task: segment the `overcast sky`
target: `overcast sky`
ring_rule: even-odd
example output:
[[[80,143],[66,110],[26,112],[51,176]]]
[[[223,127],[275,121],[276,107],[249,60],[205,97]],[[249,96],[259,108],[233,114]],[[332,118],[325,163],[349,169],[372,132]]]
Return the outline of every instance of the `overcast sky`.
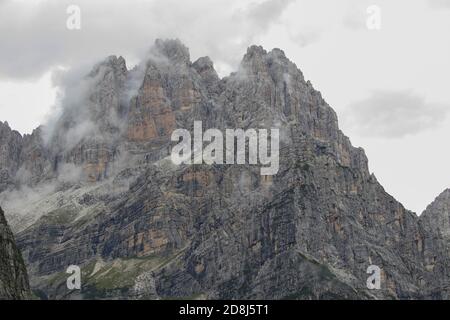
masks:
[[[98,0],[0,0],[0,118],[22,133],[28,133],[44,121],[51,111],[57,92],[54,79],[61,69],[93,63],[111,54],[124,56],[129,67],[135,65],[156,38],[180,38],[190,49],[192,60],[205,55],[212,58],[219,73],[223,76],[234,70],[250,44],[262,44],[267,50],[278,46],[298,66],[338,114],[341,128],[351,138],[353,145],[363,147],[368,155],[370,169],[387,190],[409,209],[419,213],[441,192],[450,186],[450,150],[448,140],[450,136],[450,0],[251,0],[196,0],[192,1]],[[69,15],[65,10],[72,4],[81,8],[81,30],[70,30],[65,26]],[[373,13],[366,10],[374,4],[381,10],[380,29],[369,30],[366,23]]]

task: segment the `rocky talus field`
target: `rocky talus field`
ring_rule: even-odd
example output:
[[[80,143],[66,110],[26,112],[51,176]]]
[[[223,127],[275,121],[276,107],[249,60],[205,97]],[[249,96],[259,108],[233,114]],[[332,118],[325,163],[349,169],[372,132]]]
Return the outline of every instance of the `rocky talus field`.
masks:
[[[7,122],[0,122],[0,202],[24,259],[33,295],[43,299],[403,299],[449,299],[450,289],[450,190],[445,191],[420,216],[406,209],[385,191],[368,169],[368,161],[363,149],[353,147],[348,137],[340,131],[336,114],[320,94],[280,49],[266,50],[259,46],[249,47],[235,73],[220,79],[210,58],[204,57],[192,62],[187,48],[179,40],[157,40],[143,62],[129,70],[123,57],[109,56],[78,81],[70,81],[59,115],[29,135],[22,135],[10,128]],[[172,131],[178,128],[192,129],[195,121],[202,121],[204,128],[280,128],[280,164],[278,174],[271,176],[260,175],[260,165],[174,165],[170,157]],[[0,255],[0,297],[20,298],[28,293],[27,276],[12,237],[2,217]],[[81,266],[82,290],[68,290],[66,268],[71,265]],[[381,267],[381,290],[369,290],[366,284],[370,264]]]

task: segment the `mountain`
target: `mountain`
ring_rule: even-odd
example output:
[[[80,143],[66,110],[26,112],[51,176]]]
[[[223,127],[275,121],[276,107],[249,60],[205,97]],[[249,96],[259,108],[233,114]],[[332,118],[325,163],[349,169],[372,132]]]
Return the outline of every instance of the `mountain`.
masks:
[[[431,284],[430,292],[432,297],[438,299],[450,299],[450,273],[448,269],[450,262],[450,189],[447,189],[436,198],[426,209],[420,217],[420,222],[425,230],[424,249],[425,268],[432,273],[432,277],[429,281]]]
[[[0,201],[5,208],[30,272],[31,287],[43,298],[105,298],[144,299],[188,298],[227,299],[422,299],[447,297],[444,286],[448,278],[447,242],[437,216],[443,221],[449,208],[438,205],[420,218],[389,195],[368,170],[368,161],[363,150],[352,146],[349,139],[340,131],[336,114],[298,68],[279,48],[268,52],[260,46],[249,47],[236,72],[220,80],[208,56],[191,63],[189,51],[179,40],[157,40],[142,63],[129,71],[122,57],[111,56],[95,66],[87,76],[67,88],[60,116],[53,122],[37,129],[30,135],[22,136],[1,122]],[[202,121],[203,128],[280,129],[279,171],[274,175],[261,175],[259,165],[239,164],[215,164],[175,165],[170,158],[172,132],[179,127],[194,132],[194,121]],[[68,265],[80,265],[82,273],[82,290],[70,292],[66,286]],[[367,288],[368,268],[371,264],[381,268],[381,289],[371,290]]]
[[[26,299],[31,298],[31,293],[28,281],[28,278],[26,268],[22,256],[15,243],[14,237],[7,223],[2,209],[0,207],[0,300],[9,299]]]

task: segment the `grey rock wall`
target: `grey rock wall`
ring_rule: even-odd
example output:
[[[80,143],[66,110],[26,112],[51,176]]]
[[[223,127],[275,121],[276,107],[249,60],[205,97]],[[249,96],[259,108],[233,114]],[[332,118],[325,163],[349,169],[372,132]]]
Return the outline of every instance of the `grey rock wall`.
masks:
[[[408,299],[447,298],[448,268],[448,205],[434,204],[420,219],[388,194],[368,170],[368,161],[363,150],[352,146],[349,139],[339,129],[336,114],[298,68],[279,48],[268,51],[256,45],[248,49],[237,72],[220,80],[208,56],[191,63],[188,49],[178,40],[158,40],[150,51],[148,58],[133,70],[127,70],[124,59],[110,56],[87,76],[92,81],[86,103],[65,111],[55,127],[51,145],[37,139],[23,138],[7,129],[0,145],[3,151],[0,168],[5,172],[0,184],[12,192],[15,173],[25,165],[33,178],[25,182],[33,188],[46,183],[53,183],[55,191],[19,209],[10,204],[14,216],[34,214],[35,218],[24,224],[25,219],[14,219],[13,227],[29,267],[32,287],[48,298],[72,297],[65,287],[65,269],[72,264],[81,265],[83,272],[83,289],[72,296],[90,298],[156,298],[335,299]],[[171,132],[177,128],[192,129],[194,121],[202,120],[204,128],[280,128],[280,169],[275,176],[261,176],[259,165],[173,165],[169,157]],[[368,290],[366,269],[372,264],[382,269],[381,290]],[[81,128],[85,120],[94,125],[93,132],[79,138],[69,149],[64,142],[73,128]],[[80,168],[81,174],[76,181],[62,183],[58,177],[67,163]]]
[[[15,243],[14,237],[7,223],[2,209],[0,207],[0,299],[18,300],[19,299],[27,299],[31,298],[31,294],[28,281],[27,271],[21,254]]]

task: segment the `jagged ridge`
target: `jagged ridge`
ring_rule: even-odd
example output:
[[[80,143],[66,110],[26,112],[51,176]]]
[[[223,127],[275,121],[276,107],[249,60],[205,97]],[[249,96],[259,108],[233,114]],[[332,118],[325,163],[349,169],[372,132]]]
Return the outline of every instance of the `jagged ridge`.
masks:
[[[445,296],[434,280],[448,276],[442,271],[448,264],[444,261],[441,268],[431,268],[427,257],[436,255],[444,244],[441,240],[434,240],[437,228],[424,222],[389,195],[369,172],[364,150],[353,147],[347,137],[338,129],[337,115],[280,49],[268,52],[257,45],[248,49],[237,72],[220,80],[210,59],[205,57],[191,63],[188,49],[177,40],[157,40],[146,60],[133,70],[127,70],[123,58],[110,57],[95,67],[86,80],[88,90],[83,102],[69,107],[48,135],[49,144],[33,137],[34,147],[8,148],[33,151],[20,153],[25,160],[15,167],[10,159],[17,153],[8,151],[0,169],[7,170],[9,179],[0,181],[9,188],[22,167],[28,174],[22,182],[35,188],[51,181],[53,188],[44,198],[12,213],[25,218],[30,211],[37,213],[33,218],[14,219],[20,245],[32,270],[33,286],[52,298],[66,296],[61,275],[69,264],[81,264],[87,283],[83,292],[85,297],[129,297],[284,298],[437,298]],[[194,120],[201,120],[206,128],[281,128],[280,170],[276,176],[260,176],[258,168],[251,166],[174,166],[167,157],[170,149],[170,132],[176,128],[192,128]],[[366,285],[366,269],[373,263],[383,269],[382,290],[368,291]],[[9,133],[6,145],[14,144],[21,137]],[[79,173],[76,179],[67,179],[63,174],[70,170]]]

